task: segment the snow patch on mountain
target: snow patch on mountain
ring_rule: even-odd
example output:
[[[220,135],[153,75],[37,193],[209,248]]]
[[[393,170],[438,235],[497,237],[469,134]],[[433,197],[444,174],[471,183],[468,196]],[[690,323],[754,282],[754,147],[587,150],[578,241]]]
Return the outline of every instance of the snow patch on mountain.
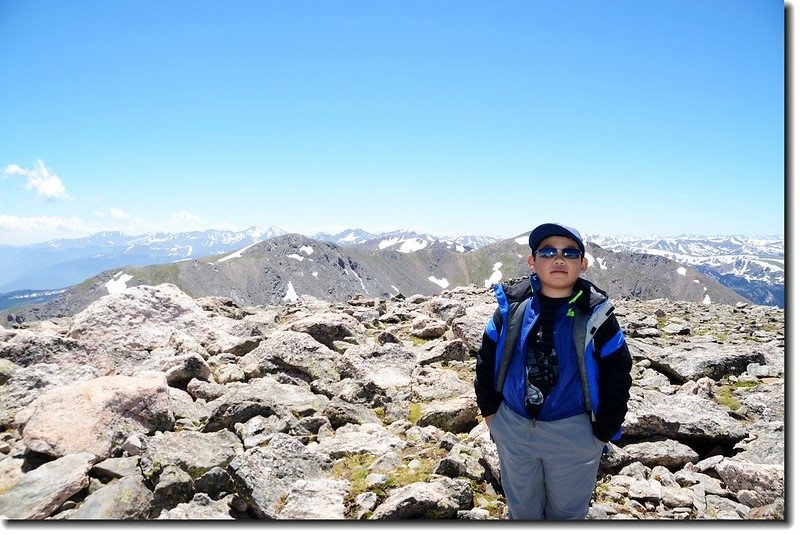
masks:
[[[423,249],[430,243],[426,240],[417,238],[413,238],[402,241],[403,243],[397,251],[404,253],[409,253]]]
[[[291,280],[288,284],[287,294],[283,297],[283,301],[291,302],[295,302],[300,298],[295,291]]]
[[[381,241],[378,245],[378,248],[381,249],[381,250],[394,245],[398,243],[402,240],[402,238],[396,237],[382,240]]]
[[[193,246],[189,245],[185,246],[177,245],[169,249],[168,257],[169,256],[191,257],[193,250]]]
[[[295,259],[301,261],[305,259],[303,256],[296,254],[288,254],[290,255],[285,255],[289,258]]]
[[[10,297],[9,299],[17,299],[21,300],[34,298],[44,296],[60,295],[69,289],[65,288],[63,289],[40,291],[24,294],[15,295]]]
[[[307,255],[309,255],[313,254],[314,250],[311,246],[301,246],[299,249]]]
[[[687,271],[685,267],[682,266],[678,268],[676,270],[679,275],[686,276]]]
[[[126,283],[133,278],[131,275],[122,272],[118,272],[112,279],[105,284],[105,286],[109,294],[116,294],[121,292],[127,288]]]
[[[502,262],[497,262],[492,266],[493,271],[489,279],[485,279],[484,286],[488,288],[493,284],[500,282],[502,279],[502,272],[499,270],[502,266]]]
[[[369,292],[366,288],[362,279],[354,270],[350,269],[349,271],[357,278],[363,290],[368,294],[369,294]]]
[[[238,258],[242,256],[242,254],[250,248],[258,243],[253,243],[246,246],[216,261],[216,263],[221,263],[230,260],[234,258]]]
[[[513,240],[517,243],[523,245],[527,245],[529,242],[529,236],[530,235],[526,234],[518,237]]]
[[[438,279],[432,275],[427,279],[430,281],[435,284],[436,284],[444,289],[448,287],[449,285],[449,281],[445,278]]]
[[[595,257],[588,252],[584,254],[588,262],[588,267],[591,268],[596,262],[599,269],[604,270],[608,270],[608,266],[604,262],[604,257]]]

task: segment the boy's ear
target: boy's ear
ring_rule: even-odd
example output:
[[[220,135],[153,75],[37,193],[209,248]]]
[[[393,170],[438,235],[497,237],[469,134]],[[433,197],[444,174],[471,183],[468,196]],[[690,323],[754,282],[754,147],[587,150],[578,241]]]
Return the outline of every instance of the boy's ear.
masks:
[[[527,256],[527,261],[528,265],[532,273],[536,273],[534,258],[532,254]]]
[[[583,257],[581,261],[581,273],[583,273],[587,271],[588,269],[588,259],[585,257]]]

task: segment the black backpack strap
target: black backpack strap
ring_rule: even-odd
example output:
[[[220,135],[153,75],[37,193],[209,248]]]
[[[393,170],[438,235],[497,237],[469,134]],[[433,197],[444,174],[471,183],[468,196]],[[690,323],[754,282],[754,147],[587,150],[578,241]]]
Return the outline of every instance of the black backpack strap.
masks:
[[[530,303],[530,297],[523,301],[511,303],[509,308],[508,321],[505,327],[506,331],[504,345],[495,385],[496,392],[502,392],[509,366],[514,353],[516,343],[519,337],[525,311]]]
[[[587,370],[586,372],[585,352],[587,331],[587,327],[589,316],[577,310],[573,319],[573,337],[574,343],[577,353],[577,361],[585,402],[586,411],[592,416],[594,422],[594,417],[592,413]]]
[[[578,359],[578,366],[585,400],[586,410],[590,415],[593,422],[595,419],[591,406],[588,376],[586,369],[585,352],[587,344],[587,339],[593,338],[601,326],[610,316],[614,307],[610,301],[605,300],[594,309],[592,315],[588,316],[577,310],[573,319],[573,337]]]

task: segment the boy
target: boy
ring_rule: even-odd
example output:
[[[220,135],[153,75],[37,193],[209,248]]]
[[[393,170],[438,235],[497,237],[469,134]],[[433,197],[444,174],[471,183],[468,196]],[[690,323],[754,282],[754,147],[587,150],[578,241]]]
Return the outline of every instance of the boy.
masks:
[[[582,519],[586,517],[595,484],[601,456],[607,442],[620,437],[629,397],[631,356],[606,294],[580,276],[588,267],[583,241],[577,230],[560,224],[548,223],[536,227],[529,236],[530,255],[527,260],[532,273],[529,279],[510,286],[497,284],[493,287],[499,306],[487,325],[477,359],[475,387],[478,405],[498,449],[503,488],[511,519]]]

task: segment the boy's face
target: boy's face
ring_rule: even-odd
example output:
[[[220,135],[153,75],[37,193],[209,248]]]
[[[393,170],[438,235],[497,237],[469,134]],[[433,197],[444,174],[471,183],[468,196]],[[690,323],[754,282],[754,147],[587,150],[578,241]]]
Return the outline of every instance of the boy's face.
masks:
[[[529,255],[528,264],[532,272],[537,274],[541,284],[541,292],[547,297],[568,297],[572,294],[573,288],[580,274],[586,271],[589,263],[585,257],[574,259],[566,259],[560,251],[553,259],[542,258],[538,255]],[[579,249],[577,243],[569,238],[560,236],[551,236],[546,238],[538,245],[538,250],[547,247],[553,247],[560,250],[567,248]]]

